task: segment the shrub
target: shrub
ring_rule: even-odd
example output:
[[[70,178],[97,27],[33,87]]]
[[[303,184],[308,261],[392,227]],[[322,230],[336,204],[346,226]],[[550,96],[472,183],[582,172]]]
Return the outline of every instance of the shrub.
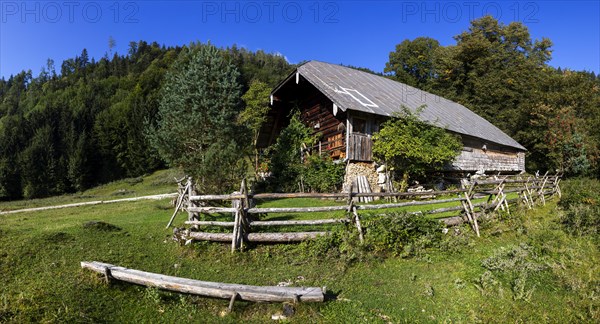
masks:
[[[600,220],[600,181],[593,179],[588,179],[583,178],[579,179],[574,179],[564,182],[563,189],[563,195],[559,205],[565,208],[560,220],[567,232],[577,235],[595,235],[599,234]]]
[[[569,233],[580,236],[587,235],[596,235],[600,234],[600,206],[592,206],[584,204],[571,205],[561,216],[561,223]]]
[[[370,256],[364,245],[361,245],[358,237],[358,233],[351,227],[353,225],[349,225],[345,227],[337,227],[328,235],[320,236],[313,240],[307,240],[298,245],[299,255],[312,259],[324,257],[333,260],[340,261],[347,265],[357,261],[362,261]]]
[[[595,179],[583,178],[571,179],[561,183],[562,193],[562,197],[559,203],[560,206],[566,209],[573,205],[579,204],[583,204],[596,206],[600,204],[600,181]]]
[[[418,255],[423,249],[434,246],[440,243],[442,239],[442,230],[443,226],[439,221],[428,219],[421,215],[413,215],[406,213],[391,213],[367,219],[364,223],[365,231],[365,243],[368,249],[377,254],[388,254],[404,256]]]
[[[381,130],[373,135],[373,154],[375,158],[386,163],[403,172],[403,183],[407,183],[409,175],[424,175],[425,171],[439,169],[452,160],[459,154],[463,146],[459,137],[448,132],[444,129],[427,122],[422,121],[419,116],[426,106],[419,107],[415,113],[403,105],[401,113],[394,116],[382,124]]]
[[[498,250],[490,257],[482,261],[482,266],[488,270],[508,273],[509,272],[534,272],[542,270],[546,268],[543,264],[538,261],[538,258],[532,247],[523,243],[518,246],[512,246],[508,249],[502,248]]]
[[[363,218],[364,244],[360,243],[357,233],[352,224],[345,227],[338,227],[328,235],[319,237],[313,240],[302,242],[299,246],[302,255],[310,258],[321,257],[338,260],[346,264],[358,261],[363,261],[374,258],[393,256],[409,257],[414,256],[423,256],[422,252],[427,248],[441,245],[443,224],[436,220],[428,219],[421,215],[412,215],[405,213],[390,213],[385,215],[369,216]]]
[[[334,163],[329,156],[325,156],[311,155],[307,160],[302,169],[301,174],[306,189],[317,192],[331,192],[339,190],[342,187],[345,170],[344,164],[340,163]]]
[[[492,256],[482,261],[482,265],[487,271],[483,274],[489,277],[488,281],[493,278],[494,273],[507,280],[512,289],[514,300],[520,300],[529,301],[532,295],[535,290],[536,284],[531,278],[540,272],[548,268],[537,255],[533,248],[527,244],[521,243],[520,245],[496,250]],[[476,285],[482,292],[486,289],[483,288],[483,276]],[[502,285],[498,281],[497,285]]]
[[[312,130],[304,125],[301,121],[298,113],[296,112],[291,115],[290,124],[282,130],[274,145],[273,145],[266,151],[269,157],[268,170],[272,173],[271,184],[275,191],[297,191],[298,185],[303,167],[302,158],[300,150],[302,144],[311,147],[315,137],[311,136]]]

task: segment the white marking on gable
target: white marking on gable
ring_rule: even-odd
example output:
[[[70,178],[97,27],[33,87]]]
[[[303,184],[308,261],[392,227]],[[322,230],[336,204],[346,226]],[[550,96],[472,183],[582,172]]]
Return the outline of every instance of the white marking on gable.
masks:
[[[338,112],[338,107],[334,102],[333,104],[333,115],[336,116]]]
[[[357,90],[349,88],[346,88],[340,87],[341,90],[336,89],[335,92],[351,96],[354,100],[358,102],[363,106],[365,107],[378,108],[378,105],[377,105],[372,101],[364,95]]]
[[[300,75],[297,71],[296,73],[296,84],[299,84],[300,79]]]

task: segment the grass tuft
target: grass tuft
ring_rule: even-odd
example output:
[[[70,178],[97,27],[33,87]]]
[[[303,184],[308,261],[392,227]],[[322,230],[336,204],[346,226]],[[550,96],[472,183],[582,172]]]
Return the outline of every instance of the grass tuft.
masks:
[[[83,228],[90,230],[98,231],[111,232],[120,231],[123,229],[119,227],[102,221],[88,221],[83,224]]]

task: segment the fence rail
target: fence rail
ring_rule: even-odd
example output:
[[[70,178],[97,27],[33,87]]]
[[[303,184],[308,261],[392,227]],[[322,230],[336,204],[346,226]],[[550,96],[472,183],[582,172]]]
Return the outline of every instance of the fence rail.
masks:
[[[231,251],[240,250],[245,242],[296,242],[327,234],[329,232],[278,232],[274,233],[252,232],[254,228],[282,226],[307,226],[341,224],[353,224],[358,232],[360,240],[364,240],[359,211],[401,208],[415,206],[434,206],[439,204],[460,203],[455,206],[408,212],[412,214],[437,214],[462,211],[461,216],[453,216],[438,219],[450,226],[468,222],[479,237],[478,219],[484,214],[501,210],[510,214],[510,205],[520,203],[530,209],[537,205],[546,203],[546,197],[561,196],[560,183],[561,175],[551,175],[547,173],[542,176],[538,175],[525,178],[518,176],[504,176],[493,179],[461,179],[461,189],[439,191],[366,193],[349,192],[345,193],[249,193],[244,179],[238,192],[226,195],[199,195],[194,192],[192,181],[189,177],[186,187],[180,184],[180,195],[177,208],[167,227],[169,227],[179,208],[185,209],[188,213],[188,220],[184,223],[193,227],[186,229],[175,229],[175,235],[182,240],[204,240],[222,242],[231,242]],[[346,200],[344,205],[301,207],[254,207],[255,201],[282,198],[308,198],[341,199]],[[254,214],[335,212],[343,210],[346,217],[309,220],[254,220]],[[214,214],[217,213],[232,213],[232,221],[214,221],[200,220],[200,214]],[[217,233],[194,231],[208,226],[232,228],[232,233]],[[359,197],[385,198],[394,202],[368,204],[359,202]],[[205,205],[213,201],[231,201],[231,207],[217,207]],[[420,198],[424,199],[445,196],[440,199],[416,200],[398,203],[398,199]],[[507,199],[509,193],[517,193],[519,198]],[[455,194],[455,198],[448,197]]]

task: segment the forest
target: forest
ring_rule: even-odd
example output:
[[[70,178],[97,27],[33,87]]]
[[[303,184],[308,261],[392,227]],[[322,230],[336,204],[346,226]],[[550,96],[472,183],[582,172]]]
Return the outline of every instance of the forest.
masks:
[[[166,152],[168,133],[163,137],[154,134],[169,108],[188,102],[181,97],[192,91],[212,95],[187,98],[195,105],[199,102],[216,122],[202,124],[202,132],[222,134],[217,143],[206,140],[198,147],[205,152],[218,153],[227,157],[226,164],[237,164],[236,159],[253,160],[252,124],[238,122],[248,100],[242,98],[254,82],[270,89],[295,68],[283,56],[236,47],[217,48],[209,44],[192,43],[186,46],[170,47],[141,41],[130,43],[127,54],[112,53],[112,46],[100,60],[90,59],[86,49],[57,66],[51,58],[36,76],[30,69],[0,80],[0,200],[43,197],[81,191],[96,185],[127,177],[137,177],[165,167],[185,167],[194,161],[173,160],[173,155],[185,153],[186,147],[170,147],[179,151]],[[455,37],[455,44],[443,47],[437,40],[425,37],[402,41],[391,51],[383,72],[385,76],[439,95],[462,104],[493,123],[528,149],[526,160],[528,171],[562,171],[567,176],[588,176],[600,178],[600,77],[589,71],[578,71],[550,66],[552,43],[550,39],[532,40],[526,25],[516,22],[505,25],[488,16],[473,21],[468,29]],[[228,97],[219,97],[219,92],[202,86],[202,80],[221,82],[230,91]],[[203,66],[199,57],[222,69]],[[229,136],[236,141],[223,142]],[[213,155],[205,153],[201,161]],[[227,150],[244,154],[227,154]],[[231,104],[221,106],[223,99]],[[199,128],[187,127],[187,132]],[[203,176],[211,176],[208,170]]]
[[[124,55],[106,55],[97,61],[90,59],[85,48],[79,55],[65,61],[57,68],[51,59],[35,78],[30,71],[24,71],[5,80],[0,78],[0,198],[5,199],[35,198],[80,191],[96,185],[127,177],[137,177],[165,167],[165,163],[149,143],[144,131],[147,126],[153,123],[158,110],[161,90],[167,72],[185,48],[196,47],[199,43],[181,47],[165,47],[158,44],[141,41],[129,43],[129,52]],[[251,80],[260,80],[273,87],[293,69],[283,57],[258,51],[252,52],[233,46],[220,50],[240,71],[239,82],[245,92]]]

